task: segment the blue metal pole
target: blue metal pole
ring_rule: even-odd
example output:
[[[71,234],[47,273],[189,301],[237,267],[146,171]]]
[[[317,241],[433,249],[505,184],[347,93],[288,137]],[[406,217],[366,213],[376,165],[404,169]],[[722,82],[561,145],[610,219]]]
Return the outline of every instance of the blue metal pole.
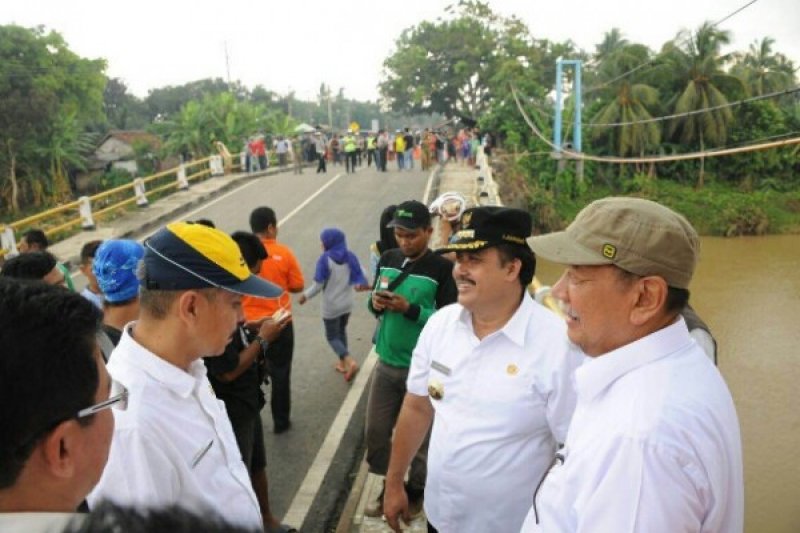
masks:
[[[576,152],[582,152],[581,112],[582,105],[581,82],[581,69],[582,65],[580,60],[574,61],[575,69],[575,84],[574,88],[575,102],[574,125],[574,147]]]
[[[556,90],[555,113],[555,118],[553,143],[556,145],[556,151],[560,152],[561,148],[562,104],[562,61],[560,57],[556,62]]]

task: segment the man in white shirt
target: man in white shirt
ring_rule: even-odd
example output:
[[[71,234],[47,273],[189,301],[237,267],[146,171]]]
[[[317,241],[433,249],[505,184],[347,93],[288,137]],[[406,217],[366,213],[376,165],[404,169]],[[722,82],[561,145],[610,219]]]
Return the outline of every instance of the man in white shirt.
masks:
[[[578,401],[566,441],[542,483],[522,530],[526,532],[562,533],[567,532],[662,533],[714,532],[737,533],[743,530],[743,472],[739,425],[731,395],[717,369],[690,335],[680,312],[688,304],[688,288],[696,263],[700,239],[684,217],[656,203],[638,198],[605,198],[588,205],[565,231],[528,239],[529,244],[540,257],[569,266],[551,293],[564,303],[569,337],[590,357],[574,374]]]
[[[537,483],[546,470],[558,443],[563,442],[575,401],[569,378],[583,356],[569,345],[562,320],[533,301],[526,289],[535,272],[535,257],[524,244],[532,229],[530,215],[522,210],[496,207],[480,207],[465,211],[461,228],[443,251],[457,253],[453,274],[458,290],[458,303],[440,309],[427,323],[414,350],[407,385],[407,392],[397,424],[386,484],[384,511],[389,525],[399,532],[399,517],[408,520],[408,504],[402,478],[413,456],[433,422],[428,455],[428,474],[425,493],[425,509],[431,531],[459,533],[518,530],[524,519]]]
[[[145,251],[141,268],[140,319],[126,326],[108,366],[109,373],[130,391],[129,409],[118,417],[108,464],[98,485],[89,498],[90,506],[105,498],[124,505],[159,508],[177,504],[198,513],[213,512],[232,524],[260,529],[263,525],[257,500],[223,405],[213,394],[201,357],[222,354],[243,318],[241,299],[243,294],[264,297],[277,297],[283,290],[251,274],[236,243],[224,233],[200,224],[173,223],[158,231],[144,243]]]
[[[115,419],[108,408],[126,406],[126,392],[113,384],[105,368],[95,337],[100,324],[101,313],[91,303],[79,295],[59,287],[0,278],[0,383],[0,532],[32,532],[61,531],[71,521],[76,527],[81,518],[74,512],[100,478],[108,456]]]

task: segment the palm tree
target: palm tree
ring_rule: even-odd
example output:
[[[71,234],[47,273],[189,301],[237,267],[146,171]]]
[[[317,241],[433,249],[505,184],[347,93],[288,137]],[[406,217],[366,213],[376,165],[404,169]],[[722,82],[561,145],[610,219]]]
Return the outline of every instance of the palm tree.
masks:
[[[599,97],[605,104],[592,119],[593,123],[604,124],[608,123],[633,122],[628,125],[594,129],[593,138],[597,139],[606,138],[612,150],[621,156],[632,154],[642,155],[649,147],[657,146],[660,142],[660,128],[655,122],[641,123],[641,121],[652,118],[651,112],[659,102],[657,89],[644,83],[638,83],[633,77],[616,78],[636,65],[647,61],[650,54],[645,46],[637,44],[628,44],[618,49],[606,58],[600,69],[600,79],[615,80],[603,88]]]
[[[730,97],[744,93],[744,87],[739,78],[728,74],[723,70],[723,65],[730,59],[730,55],[721,55],[720,50],[721,46],[729,43],[730,35],[728,31],[718,29],[706,21],[694,34],[683,31],[672,41],[666,44],[664,52],[671,69],[673,78],[678,85],[678,92],[672,100],[674,113],[679,114],[698,111],[703,112],[677,118],[672,121],[669,127],[669,136],[677,135],[681,143],[686,144],[698,142],[701,151],[705,150],[706,142],[716,146],[725,142],[729,125],[733,119],[733,114],[729,108],[709,109],[727,104]],[[704,183],[704,159],[702,156],[697,185],[700,189]]]
[[[794,85],[795,68],[791,61],[781,54],[773,52],[774,39],[770,37],[765,37],[760,41],[756,41],[750,45],[747,54],[738,54],[736,63],[730,71],[739,76],[747,86],[751,94],[759,96],[764,94],[787,89]]]
[[[605,33],[603,39],[599,44],[595,45],[594,59],[601,64],[604,60],[629,44],[628,40],[624,38],[622,33],[618,28],[614,27],[609,31]]]

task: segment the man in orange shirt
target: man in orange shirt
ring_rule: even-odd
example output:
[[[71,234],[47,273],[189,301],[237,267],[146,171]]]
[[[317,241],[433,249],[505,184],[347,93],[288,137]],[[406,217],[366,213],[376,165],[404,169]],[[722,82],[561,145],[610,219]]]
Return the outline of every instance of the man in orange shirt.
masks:
[[[286,246],[277,241],[277,219],[274,210],[268,207],[258,207],[251,212],[249,221],[252,232],[259,237],[267,250],[268,257],[262,264],[259,276],[281,287],[284,291],[277,299],[266,299],[246,297],[242,301],[246,320],[256,320],[265,316],[273,316],[279,313],[291,312],[291,293],[301,293],[304,288],[304,279],[298,262],[293,252]],[[294,340],[293,326],[291,320],[275,341],[268,344],[265,354],[268,364],[268,373],[271,379],[271,410],[274,424],[273,433],[282,433],[290,428],[290,413],[291,403],[290,382]]]

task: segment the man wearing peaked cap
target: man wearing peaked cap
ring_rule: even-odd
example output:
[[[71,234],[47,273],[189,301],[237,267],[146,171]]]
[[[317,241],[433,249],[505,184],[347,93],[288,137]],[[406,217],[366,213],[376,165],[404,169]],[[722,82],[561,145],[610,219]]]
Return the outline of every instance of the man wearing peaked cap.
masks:
[[[525,243],[532,230],[531,216],[522,210],[499,207],[478,207],[464,211],[461,228],[441,252],[456,252],[453,274],[458,292],[458,302],[438,311],[427,323],[413,352],[404,401],[397,426],[387,478],[384,510],[389,524],[399,532],[398,517],[408,515],[402,487],[402,473],[431,424],[425,506],[430,529],[444,533],[482,533],[488,531],[519,531],[537,484],[548,467],[558,443],[563,442],[575,400],[569,378],[583,356],[568,343],[562,320],[533,301],[526,290],[535,272],[535,257]]]
[[[263,526],[258,503],[223,405],[213,395],[201,357],[222,354],[242,319],[241,296],[275,297],[282,292],[280,288],[251,274],[236,243],[226,234],[201,224],[170,223],[144,242],[145,251],[139,274],[141,280],[139,320],[126,325],[108,366],[109,373],[129,390],[129,407],[123,416],[118,416],[109,461],[100,482],[89,497],[91,506],[104,499],[138,507],[161,507],[177,505],[190,509],[209,508],[232,523],[255,528]]]
[[[607,198],[593,202],[581,211],[565,231],[530,238],[527,243],[541,257],[567,266],[551,293],[564,303],[568,336],[591,358],[574,373],[578,402],[567,440],[554,464],[559,464],[545,478],[523,527],[524,532],[633,531],[662,532],[743,531],[743,476],[739,426],[732,398],[720,374],[692,338],[680,313],[690,298],[688,289],[697,260],[699,238],[685,217],[655,202],[636,198]]]

